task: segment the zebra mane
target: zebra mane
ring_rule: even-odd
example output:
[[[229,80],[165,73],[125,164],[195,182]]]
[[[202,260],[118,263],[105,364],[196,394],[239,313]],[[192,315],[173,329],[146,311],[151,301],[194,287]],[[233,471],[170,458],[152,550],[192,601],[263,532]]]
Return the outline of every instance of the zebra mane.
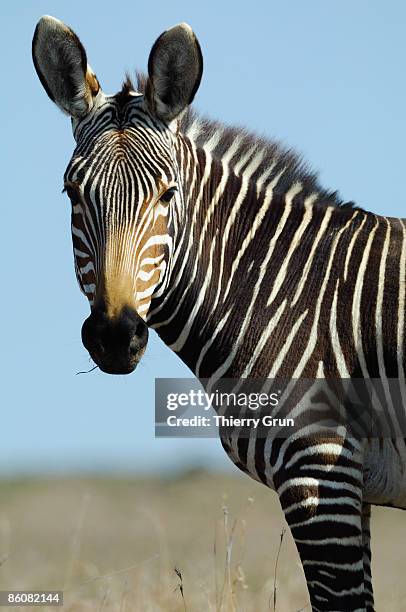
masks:
[[[307,164],[298,153],[277,141],[262,137],[241,127],[227,126],[220,122],[200,115],[190,106],[180,119],[180,131],[194,141],[197,147],[208,149],[213,158],[221,160],[227,155],[233,143],[239,142],[235,152],[227,161],[231,170],[239,168],[237,174],[241,175],[256,155],[260,161],[251,177],[255,181],[258,177],[267,176],[261,185],[267,185],[282,169],[284,171],[278,183],[277,190],[284,194],[295,182],[300,182],[303,187],[303,195],[317,192],[319,195],[318,202],[323,205],[350,208],[359,208],[352,202],[344,202],[336,191],[328,191],[320,185],[317,173],[310,170]],[[145,92],[147,77],[144,73],[136,72],[137,83],[135,87],[128,73],[116,99],[126,102],[131,91]]]

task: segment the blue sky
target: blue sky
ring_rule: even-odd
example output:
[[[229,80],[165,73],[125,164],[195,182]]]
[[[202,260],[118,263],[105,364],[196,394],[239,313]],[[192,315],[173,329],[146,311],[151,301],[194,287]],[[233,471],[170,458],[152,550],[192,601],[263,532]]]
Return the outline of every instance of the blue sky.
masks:
[[[88,312],[87,302],[76,286],[72,256],[68,199],[61,193],[63,172],[74,148],[69,122],[47,98],[37,78],[31,60],[31,38],[39,16],[51,13],[73,27],[86,47],[89,60],[107,94],[119,89],[125,70],[145,69],[151,44],[163,30],[180,21],[189,21],[200,39],[205,63],[203,81],[196,98],[196,107],[205,114],[230,123],[244,125],[264,135],[278,138],[298,150],[320,174],[322,183],[365,208],[381,214],[406,217],[406,198],[404,194],[406,118],[406,5],[400,1],[333,0],[230,2],[155,1],[151,3],[62,1],[58,3],[33,0],[29,2],[1,2],[2,114],[2,225],[0,246],[2,267],[1,318],[1,415],[0,474],[78,471],[99,471],[136,473],[205,464],[224,470],[231,465],[217,440],[155,440],[153,400],[154,377],[189,376],[188,371],[153,334],[143,364],[129,377],[112,377],[96,371],[86,376],[74,376],[77,371],[89,368],[88,356],[80,341],[80,327]]]

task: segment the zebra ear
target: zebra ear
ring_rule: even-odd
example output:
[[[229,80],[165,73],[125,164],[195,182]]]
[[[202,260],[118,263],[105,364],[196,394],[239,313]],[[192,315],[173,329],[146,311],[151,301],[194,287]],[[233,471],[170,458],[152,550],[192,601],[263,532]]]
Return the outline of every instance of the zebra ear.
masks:
[[[148,62],[148,70],[149,76],[146,87],[146,99],[151,112],[165,122],[169,122],[176,118],[193,100],[201,80],[203,69],[203,59],[199,43],[190,26],[182,23],[162,33],[153,45]]]
[[[47,94],[58,106],[62,111],[75,118],[82,118],[90,111],[93,106],[94,99],[100,88],[98,81],[88,64],[85,49],[76,34],[60,20],[50,16],[43,16],[36,26],[32,44],[32,52],[35,69],[42,84]]]

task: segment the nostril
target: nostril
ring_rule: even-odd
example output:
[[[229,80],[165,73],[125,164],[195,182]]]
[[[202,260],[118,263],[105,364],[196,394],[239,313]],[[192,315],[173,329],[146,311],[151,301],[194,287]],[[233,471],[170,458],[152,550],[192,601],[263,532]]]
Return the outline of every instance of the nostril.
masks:
[[[140,347],[139,341],[137,337],[135,336],[134,336],[131,341],[129,345],[129,354],[134,357],[135,356],[138,354]]]
[[[86,349],[89,350],[90,348],[91,343],[91,339],[90,324],[88,319],[86,319],[82,327],[81,334],[82,342]]]
[[[148,335],[148,328],[144,321],[143,320],[139,320],[136,325],[135,332],[135,334],[138,339],[139,344],[141,344],[146,343],[146,342]]]

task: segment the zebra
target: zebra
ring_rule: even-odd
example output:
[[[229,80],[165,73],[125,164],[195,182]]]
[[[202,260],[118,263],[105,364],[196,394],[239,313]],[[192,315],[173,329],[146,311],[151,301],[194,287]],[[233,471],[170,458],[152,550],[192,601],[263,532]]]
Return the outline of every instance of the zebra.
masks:
[[[71,118],[76,147],[64,175],[64,190],[71,202],[71,223],[75,268],[80,289],[89,300],[90,314],[82,326],[82,342],[99,369],[110,374],[132,373],[145,352],[151,327],[200,379],[208,380],[211,385],[224,379],[371,379],[404,381],[405,350],[406,228],[404,220],[375,215],[341,199],[337,193],[324,189],[298,155],[282,145],[200,116],[191,107],[203,74],[202,48],[189,25],[182,23],[162,33],[151,47],[147,76],[138,73],[136,86],[128,76],[117,95],[106,95],[88,62],[84,47],[72,29],[54,17],[42,16],[33,36],[33,61],[39,78],[49,97]],[[406,508],[406,445],[402,436],[375,438],[357,436],[345,426],[330,436],[320,437],[303,428],[290,436],[242,436],[237,428],[220,435],[225,451],[238,468],[276,492],[300,555],[313,611],[374,610],[371,570],[370,521],[371,504]]]

